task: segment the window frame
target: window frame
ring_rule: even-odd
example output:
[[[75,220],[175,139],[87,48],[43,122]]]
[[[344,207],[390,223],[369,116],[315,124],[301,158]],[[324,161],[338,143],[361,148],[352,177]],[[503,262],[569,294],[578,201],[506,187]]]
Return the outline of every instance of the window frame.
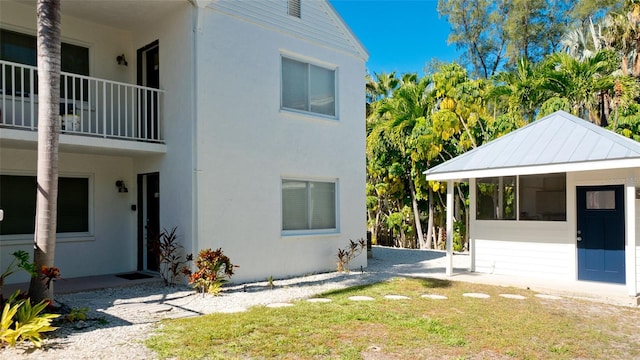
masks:
[[[511,222],[515,221],[517,222],[540,223],[566,223],[568,220],[568,203],[567,199],[568,193],[567,178],[566,173],[542,173],[544,174],[516,175],[487,177],[479,178],[475,178],[475,221],[498,221],[502,222],[504,221]],[[522,187],[520,181],[522,176],[538,176],[542,177],[550,175],[559,175],[564,174],[564,200],[565,206],[564,213],[565,215],[564,220],[555,220],[521,219],[521,197]],[[515,188],[515,218],[511,219],[502,219],[496,218],[494,219],[478,218],[478,203],[479,199],[478,184],[480,179],[498,178],[506,178],[509,177],[516,177]]]
[[[327,119],[336,120],[339,118],[338,85],[338,66],[319,62],[293,55],[281,53],[280,58],[280,110],[283,111]],[[306,65],[307,84],[306,103],[306,111],[285,106],[285,95],[284,97],[285,88],[284,59]],[[312,66],[329,71],[333,73],[333,115],[320,112],[311,111],[311,91],[312,87],[311,80],[311,66]]]
[[[59,174],[59,178],[79,178],[87,180],[87,231],[56,233],[56,241],[60,242],[75,241],[94,240],[94,190],[95,182],[93,174],[81,173],[68,173],[64,172]],[[0,243],[7,245],[21,244],[25,241],[33,242],[34,232],[24,234],[14,234],[0,235]],[[0,176],[18,176],[36,178],[36,174],[32,172],[10,171],[2,171]]]
[[[339,211],[340,207],[339,202],[339,180],[336,178],[308,178],[286,177],[282,177],[280,183],[280,228],[282,236],[314,235],[333,234],[338,234],[340,231],[340,220]],[[313,183],[331,183],[334,187],[334,208],[333,213],[334,217],[335,227],[331,228],[319,228],[297,229],[284,229],[284,202],[283,198],[284,184],[287,181],[303,182],[307,184],[307,222],[310,223],[311,221],[309,214],[312,208],[309,204],[309,197],[310,193],[308,184]]]

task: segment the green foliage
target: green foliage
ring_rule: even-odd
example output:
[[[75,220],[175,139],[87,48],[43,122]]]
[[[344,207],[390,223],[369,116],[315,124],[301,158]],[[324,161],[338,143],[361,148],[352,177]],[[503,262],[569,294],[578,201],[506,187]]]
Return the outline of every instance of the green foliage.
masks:
[[[184,267],[183,272],[189,275],[189,282],[197,291],[204,292],[215,295],[218,295],[221,290],[223,284],[227,282],[234,272],[233,268],[239,266],[233,265],[228,257],[222,253],[221,247],[216,250],[206,249],[200,251],[195,262],[197,269],[194,273]]]
[[[65,315],[65,319],[70,322],[80,321],[84,321],[87,320],[87,313],[89,312],[89,308],[88,307],[84,307],[82,308],[72,308],[69,313]]]
[[[13,253],[13,258],[11,262],[0,276],[0,292],[7,277],[19,271],[25,271],[32,276],[36,276],[37,273],[35,267],[34,263],[30,262],[29,254],[25,251],[20,250]]]
[[[349,265],[350,261],[359,255],[367,246],[366,240],[361,239],[356,242],[352,241],[354,240],[349,240],[350,242],[348,246],[344,249],[338,249],[337,256],[338,260],[337,265],[337,272],[349,272]]]
[[[32,306],[30,298],[18,300],[19,291],[17,291],[5,302],[0,320],[0,346],[14,346],[18,343],[24,341],[30,341],[35,347],[40,347],[42,343],[42,333],[55,330],[57,328],[51,326],[51,321],[60,315],[53,314],[42,313],[49,303],[48,299]]]
[[[183,269],[189,260],[184,254],[184,248],[177,242],[177,226],[168,231],[164,228],[157,238],[149,242],[149,245],[152,251],[159,259],[160,274],[166,287],[175,284],[179,277],[183,273]]]

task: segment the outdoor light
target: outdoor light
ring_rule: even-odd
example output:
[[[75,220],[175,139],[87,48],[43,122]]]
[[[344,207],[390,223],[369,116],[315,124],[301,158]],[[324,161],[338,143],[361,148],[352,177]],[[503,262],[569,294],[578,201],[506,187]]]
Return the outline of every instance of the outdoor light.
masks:
[[[117,64],[119,65],[128,66],[128,64],[124,54],[121,54],[116,57]]]
[[[128,191],[123,180],[117,180],[115,184],[118,189],[118,192],[121,193],[127,193]]]

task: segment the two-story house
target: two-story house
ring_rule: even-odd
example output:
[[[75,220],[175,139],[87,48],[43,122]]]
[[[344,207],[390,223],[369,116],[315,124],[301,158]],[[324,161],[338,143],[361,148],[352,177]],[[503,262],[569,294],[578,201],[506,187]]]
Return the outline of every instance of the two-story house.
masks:
[[[180,243],[189,254],[207,248],[221,248],[238,267],[233,281],[261,280],[336,269],[336,250],[365,235],[365,64],[368,54],[328,1],[280,0],[62,1],[62,64],[60,117],[58,231],[55,262],[65,278],[158,269],[157,258],[147,250],[147,238],[177,225]],[[8,264],[14,251],[33,248],[37,147],[37,76],[35,43],[36,25],[35,0],[5,0],[0,3],[0,207],[5,214],[0,226],[0,268]],[[353,267],[367,266],[365,255],[352,262]],[[26,281],[25,276],[9,278],[13,282]]]

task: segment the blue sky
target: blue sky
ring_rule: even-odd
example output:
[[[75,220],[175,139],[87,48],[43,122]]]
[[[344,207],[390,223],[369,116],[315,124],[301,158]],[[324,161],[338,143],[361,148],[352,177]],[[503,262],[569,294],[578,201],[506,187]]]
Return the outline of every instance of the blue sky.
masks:
[[[444,18],[439,18],[437,11],[437,0],[330,0],[331,3],[369,52],[370,56],[367,67],[370,72],[389,72],[395,70],[400,74],[407,72],[416,72],[422,76],[424,64],[434,58],[448,62],[458,59],[458,55],[453,45],[447,45],[447,39],[449,32],[449,25]]]

